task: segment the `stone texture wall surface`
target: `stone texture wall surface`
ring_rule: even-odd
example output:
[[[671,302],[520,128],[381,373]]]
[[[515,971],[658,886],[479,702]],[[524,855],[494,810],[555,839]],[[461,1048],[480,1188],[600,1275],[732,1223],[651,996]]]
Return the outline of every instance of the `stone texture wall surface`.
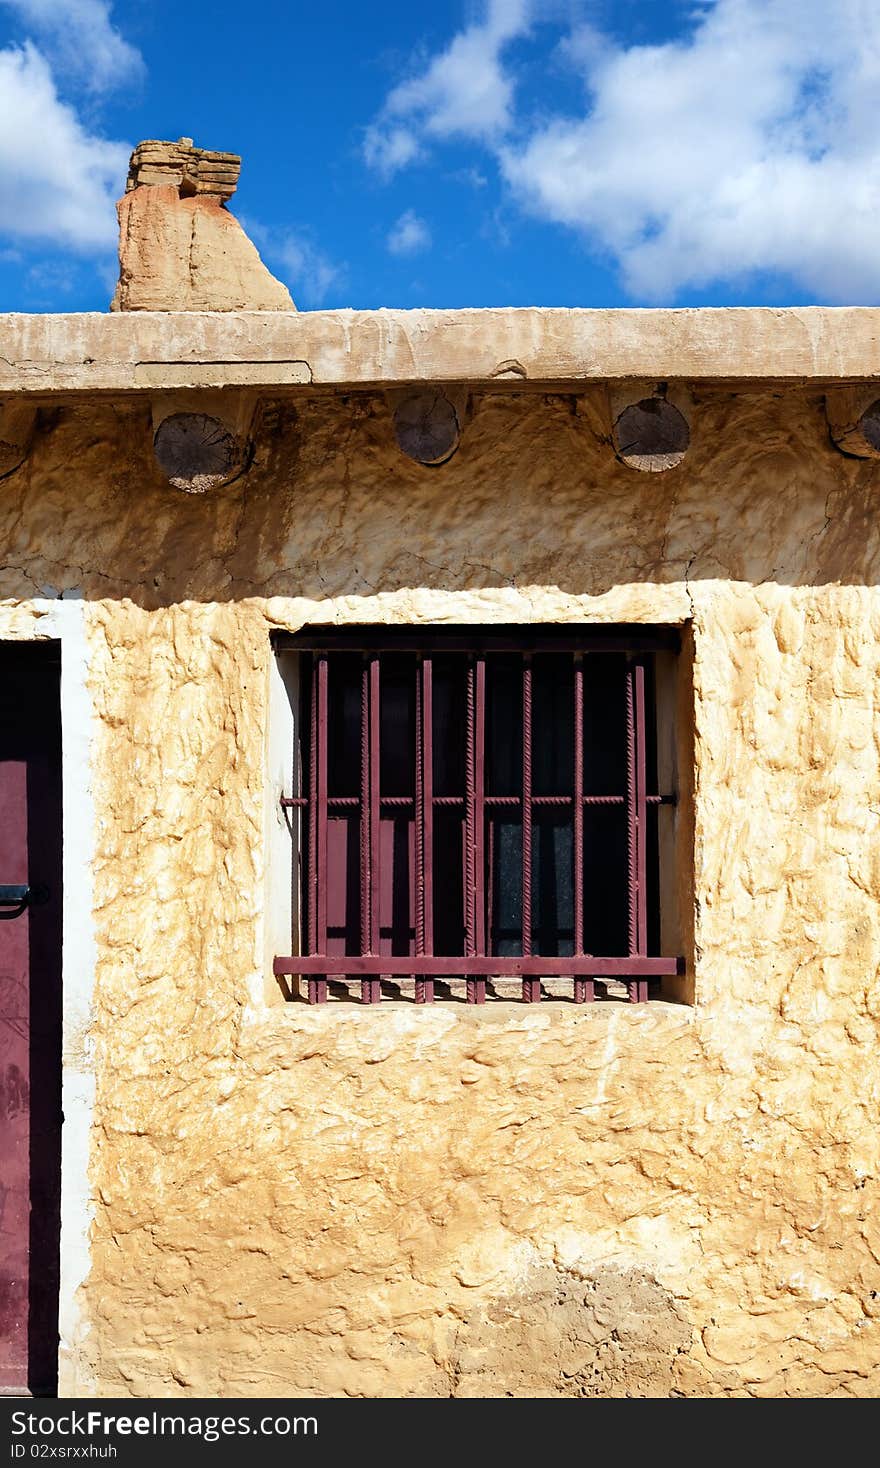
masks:
[[[667,475],[641,475],[614,461],[600,396],[478,395],[454,460],[434,471],[399,455],[383,398],[315,396],[263,405],[250,472],[210,497],[178,496],[152,462],[149,408],[132,399],[43,409],[29,457],[3,482],[0,509],[5,606],[64,594],[84,597],[90,650],[97,855],[92,1266],[80,1296],[83,1330],[68,1389],[110,1395],[499,1395],[876,1396],[880,1387],[880,1243],[877,1039],[880,1014],[880,768],[877,466],[840,456],[829,442],[820,388],[734,392],[694,387],[689,455]],[[381,1007],[285,1005],[262,973],[264,768],[269,632],[308,621],[690,621],[693,646],[693,1004]]]

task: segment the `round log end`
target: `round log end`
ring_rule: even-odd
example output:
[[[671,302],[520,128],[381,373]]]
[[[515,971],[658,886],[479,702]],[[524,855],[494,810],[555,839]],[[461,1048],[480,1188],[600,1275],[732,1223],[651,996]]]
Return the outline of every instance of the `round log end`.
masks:
[[[394,413],[394,428],[396,440],[402,452],[417,462],[430,467],[437,467],[447,462],[457,450],[460,440],[460,427],[458,415],[454,406],[443,394],[433,391],[425,391],[412,394],[399,403]]]
[[[621,461],[633,468],[646,472],[662,472],[675,467],[682,462],[689,445],[690,432],[687,420],[678,408],[661,397],[653,396],[627,406],[615,421],[614,436],[616,452]]]
[[[858,422],[858,429],[865,442],[875,453],[880,451],[880,398],[869,405],[861,415]]]
[[[203,413],[175,413],[163,420],[154,434],[154,451],[159,466],[173,487],[190,494],[203,494],[229,482],[241,473],[246,464],[246,447],[218,419]]]

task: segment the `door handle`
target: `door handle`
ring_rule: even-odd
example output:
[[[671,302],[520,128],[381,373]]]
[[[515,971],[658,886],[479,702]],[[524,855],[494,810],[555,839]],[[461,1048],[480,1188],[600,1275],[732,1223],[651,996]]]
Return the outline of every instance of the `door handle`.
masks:
[[[0,920],[10,920],[21,916],[28,907],[42,905],[49,900],[49,889],[42,884],[26,885],[18,885],[0,884]]]

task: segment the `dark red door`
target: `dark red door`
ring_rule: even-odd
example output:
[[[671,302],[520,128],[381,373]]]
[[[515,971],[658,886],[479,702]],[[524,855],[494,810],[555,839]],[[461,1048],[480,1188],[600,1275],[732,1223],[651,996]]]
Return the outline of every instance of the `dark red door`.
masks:
[[[61,877],[60,657],[57,643],[18,645],[0,642],[0,1393],[52,1394],[56,1390],[59,1265],[61,1092]]]

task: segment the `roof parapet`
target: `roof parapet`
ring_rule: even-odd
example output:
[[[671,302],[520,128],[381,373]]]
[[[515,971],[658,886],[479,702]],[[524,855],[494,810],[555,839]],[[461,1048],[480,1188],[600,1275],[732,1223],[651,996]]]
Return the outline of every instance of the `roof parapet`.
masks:
[[[260,390],[385,389],[416,385],[463,384],[488,392],[586,392],[592,384],[645,384],[642,396],[661,383],[716,383],[743,389],[773,383],[814,384],[818,391],[857,383],[880,388],[880,307],[803,307],[776,309],[758,307],[681,309],[492,308],[451,310],[211,311],[0,315],[0,394],[66,395],[259,386]]]

